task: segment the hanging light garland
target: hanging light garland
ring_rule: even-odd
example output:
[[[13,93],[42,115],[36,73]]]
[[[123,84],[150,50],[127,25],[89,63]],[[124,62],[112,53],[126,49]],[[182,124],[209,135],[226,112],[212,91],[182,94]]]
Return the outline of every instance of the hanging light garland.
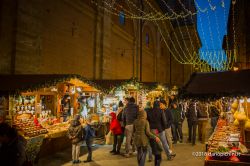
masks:
[[[178,25],[179,30],[183,40],[184,36],[180,28],[179,24],[178,19],[186,19],[189,15],[193,21],[192,15],[193,16],[199,12],[206,13],[209,20],[208,12],[208,8],[202,9],[199,5],[195,0],[194,1],[198,10],[195,12],[190,11],[186,9],[184,4],[179,0],[178,0],[182,7],[186,13],[183,12],[179,14],[175,12],[172,8],[168,6],[166,2],[163,0],[162,1],[165,5],[170,10],[171,14],[167,13],[163,14],[154,8],[152,4],[148,0],[144,0],[153,12],[146,13],[146,12],[137,7],[137,5],[129,0],[125,1],[129,4],[139,13],[133,13],[132,10],[128,10],[118,3],[114,4],[109,3],[105,0],[103,2],[104,6],[99,5],[95,0],[91,0],[97,7],[102,9],[106,12],[118,16],[120,15],[120,11],[123,10],[125,18],[136,19],[140,19],[145,20],[152,21],[156,24],[159,31],[165,44],[176,61],[182,64],[188,64],[204,66],[205,62],[199,59],[205,54],[200,52],[199,54],[195,53],[195,52],[191,54],[185,42],[184,41],[184,45],[187,49],[188,55],[184,51],[180,43],[172,25],[170,21],[170,26],[173,30],[176,41],[179,46],[180,50],[178,50],[176,45],[169,33],[170,32],[166,33],[168,38],[172,44],[176,53],[173,53],[168,43],[165,38],[164,34],[161,29],[157,21],[172,20],[176,20]],[[210,53],[207,59],[211,60],[212,64],[220,64],[219,60],[224,58],[223,56],[220,58],[214,59],[215,53]],[[195,50],[194,44],[192,43],[191,36],[185,21],[184,21],[191,44],[194,50]],[[228,68],[229,64],[234,58],[231,58],[231,54],[226,53],[230,58],[224,68]],[[208,0],[210,8],[213,12],[216,8],[216,6],[211,4],[211,0]],[[209,27],[210,31],[210,37],[212,41],[214,48],[214,43],[211,30],[211,27]],[[197,33],[196,38],[197,42],[200,42]],[[204,35],[203,25],[201,25],[202,33]],[[222,7],[225,5],[223,0],[221,2]],[[179,51],[183,52],[183,56],[181,55]],[[234,36],[234,44],[235,42],[235,34]],[[205,41],[205,45],[207,48],[207,44]],[[208,22],[209,26],[211,26],[209,21]],[[234,24],[234,19],[233,22]]]
[[[181,55],[180,54],[181,60],[178,61],[182,61],[183,64],[191,64],[194,57],[192,57],[192,55],[189,51],[188,46],[187,48],[185,41],[184,44],[185,48],[186,46],[188,53],[188,57],[187,55],[183,49],[179,41],[172,24],[173,23],[169,22],[170,26],[172,29],[174,36],[176,39],[177,43],[179,46],[183,54],[184,58],[183,59]],[[181,35],[183,42],[184,40],[184,36],[181,30],[180,29],[179,23],[177,18],[176,20],[178,25],[178,28]],[[162,1],[167,8],[174,14],[176,14],[166,3],[165,1]],[[147,1],[149,0],[145,0],[145,1],[150,7],[153,11],[158,11]],[[164,37],[163,35],[162,37]]]
[[[209,8],[201,9],[199,6],[198,9],[196,12],[187,11],[187,13],[183,13],[179,14],[175,12],[175,13],[169,16],[168,13],[166,13],[158,12],[154,14],[150,13],[145,13],[145,15],[141,16],[138,14],[132,13],[127,10],[123,8],[125,12],[124,13],[125,17],[130,19],[134,19],[151,20],[149,21],[158,20],[172,20],[180,18],[184,18],[195,15],[199,12],[201,12],[203,13],[207,11],[208,9]],[[97,0],[91,0],[91,2],[97,6],[97,7],[102,9],[111,14],[118,15],[119,15],[119,11],[118,9],[113,7],[111,3],[104,0],[105,4],[109,6],[109,9],[106,8],[98,4],[99,3],[95,1]],[[135,5],[133,5],[133,7],[138,9],[139,8]],[[130,3],[132,1],[127,0],[126,2]],[[197,5],[198,3],[194,0]],[[117,5],[120,6],[122,5]],[[126,14],[129,13],[131,14]]]

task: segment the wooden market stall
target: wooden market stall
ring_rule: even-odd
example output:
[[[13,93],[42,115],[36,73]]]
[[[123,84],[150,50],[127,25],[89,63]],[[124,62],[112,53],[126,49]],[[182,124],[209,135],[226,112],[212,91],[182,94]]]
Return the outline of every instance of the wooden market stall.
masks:
[[[166,84],[162,84],[155,82],[140,82],[136,79],[134,78],[130,78],[132,79],[122,80],[94,80],[94,81],[103,92],[105,92],[103,98],[111,98],[110,103],[114,103],[118,104],[119,101],[123,101],[125,97],[134,97],[138,105],[145,106],[147,100],[148,101],[153,101],[157,98],[163,98],[167,100],[169,94],[169,90],[167,85]]]
[[[151,101],[153,104],[153,100],[154,102],[157,98],[161,99],[159,98],[166,100],[164,101],[168,101],[168,100],[170,93],[169,86],[167,84],[163,84],[155,82],[143,82],[141,83],[143,87],[143,88],[146,93],[146,97],[147,101]]]
[[[227,97],[228,103],[227,108],[221,107],[222,111],[223,111],[219,120],[216,128],[214,132],[208,141],[207,150],[207,155],[205,159],[205,166],[230,165],[240,166],[241,165],[250,165],[250,131],[249,133],[250,125],[250,70],[241,70],[239,71],[211,72],[212,73],[194,73],[191,77],[190,81],[186,84],[182,90],[180,91],[182,98],[197,99],[197,100],[201,99],[206,100],[206,99],[224,101]],[[224,155],[229,154],[231,155]]]
[[[27,142],[26,150],[30,161],[34,161],[38,153],[42,156],[47,155],[63,149],[70,146],[70,142],[66,136],[70,121],[75,114],[82,114],[81,106],[85,100],[86,104],[86,114],[94,115],[97,109],[96,105],[96,101],[100,93],[100,92],[92,82],[78,75],[0,75],[0,95],[1,99],[0,105],[0,109],[6,111],[7,118],[7,122],[16,127],[21,135],[23,135]]]

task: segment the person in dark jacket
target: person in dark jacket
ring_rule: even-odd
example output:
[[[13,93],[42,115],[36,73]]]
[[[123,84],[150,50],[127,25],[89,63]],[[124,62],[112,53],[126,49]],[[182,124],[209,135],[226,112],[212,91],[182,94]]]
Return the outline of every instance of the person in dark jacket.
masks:
[[[129,102],[124,109],[123,116],[123,120],[126,124],[125,128],[126,142],[125,151],[126,149],[125,157],[129,157],[132,152],[130,152],[132,139],[133,133],[133,128],[134,130],[133,124],[136,119],[137,119],[137,115],[139,110],[139,107],[135,104],[135,100],[132,96],[129,101]]]
[[[179,140],[181,144],[183,139],[182,128],[182,119],[181,110],[178,108],[177,103],[173,102],[175,103],[172,103],[172,110],[171,110],[173,117],[173,122],[172,126],[173,132],[173,137],[174,143],[172,144],[176,144],[178,140]]]
[[[87,146],[88,152],[87,160],[84,161],[84,163],[92,162],[93,161],[92,158],[92,146],[95,135],[95,131],[93,127],[91,125],[92,118],[90,115],[86,120],[87,125],[84,130],[85,130],[85,141]]]
[[[173,123],[173,115],[171,110],[169,109],[167,109],[167,104],[165,100],[160,100],[160,107],[162,111],[163,109],[166,118],[166,122],[165,133],[168,143],[170,151],[171,153],[173,148],[172,143],[172,136],[171,127]]]
[[[109,153],[112,153],[116,155],[116,154],[120,154],[120,150],[122,142],[122,129],[120,124],[116,117],[116,114],[113,112],[111,112],[110,115],[112,118],[110,124],[110,129],[113,134],[114,143],[113,146],[113,150]]]
[[[196,138],[197,122],[198,120],[197,115],[196,102],[192,101],[189,104],[188,108],[187,109],[186,115],[187,119],[189,132],[188,131],[189,135],[188,138],[188,142],[192,142],[192,145],[195,145]]]
[[[197,112],[198,124],[198,134],[199,140],[203,145],[205,142],[207,125],[209,117],[208,111],[208,107],[205,102],[200,102],[199,105]]]
[[[213,130],[213,132],[217,124],[218,118],[219,120],[219,113],[220,115],[218,107],[214,104],[216,103],[212,103],[211,107],[210,105],[210,110],[211,124]]]
[[[171,154],[167,141],[165,134],[165,129],[167,125],[166,124],[166,118],[164,113],[160,108],[160,102],[155,100],[154,105],[152,110],[147,112],[147,118],[149,122],[150,126],[151,132],[158,134],[163,146],[163,148],[167,156],[168,160],[172,160],[174,158],[175,154]]]
[[[150,132],[150,129],[149,124],[147,120],[147,115],[145,111],[144,110],[140,110],[138,114],[137,118],[134,123],[134,133],[135,139],[134,137],[134,142],[137,148],[137,157],[138,165],[140,166],[144,166],[147,152],[147,148],[149,144],[149,139],[153,139],[157,142],[160,142],[160,139]]]
[[[7,166],[23,166],[24,163],[26,159],[25,154],[25,145],[22,144],[21,136],[19,136],[15,128],[13,128],[6,123],[1,123],[0,126],[0,145],[1,143],[0,150],[0,165]]]
[[[80,163],[79,157],[80,153],[80,145],[82,144],[83,136],[83,132],[82,127],[80,121],[80,115],[75,115],[74,120],[71,121],[71,124],[68,130],[68,136],[72,143],[72,160],[73,164],[78,163]]]

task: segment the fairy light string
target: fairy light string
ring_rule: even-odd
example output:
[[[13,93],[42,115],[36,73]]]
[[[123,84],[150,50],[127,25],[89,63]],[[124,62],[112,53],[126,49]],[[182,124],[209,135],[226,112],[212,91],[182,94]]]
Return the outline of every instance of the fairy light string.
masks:
[[[132,11],[130,7],[129,6],[129,10],[128,10],[121,5],[117,3],[112,5],[108,2],[104,0],[104,6],[99,5],[98,3],[93,3],[105,11],[111,14],[118,16],[120,15],[120,10],[124,10],[124,14],[126,18],[135,19],[142,19],[152,21],[156,24],[157,23],[157,26],[161,33],[161,35],[165,44],[169,46],[167,41],[166,40],[164,35],[161,30],[161,28],[157,22],[157,21],[163,21],[169,19],[169,20],[173,19],[177,19],[178,28],[180,28],[179,24],[178,19],[183,18],[190,16],[193,20],[192,16],[193,16],[199,12],[203,12],[207,13],[208,8],[202,9],[201,8],[198,3],[194,0],[197,8],[198,8],[197,12],[192,12],[187,10],[189,9],[184,8],[183,4],[181,3],[182,6],[185,11],[185,13],[178,14],[172,10],[169,10],[172,12],[170,16],[169,13],[162,14],[153,8],[151,9],[155,12],[147,12],[149,13],[143,12],[143,13],[142,17]],[[173,32],[178,44],[177,44],[180,48],[180,50],[177,49],[175,43],[171,38],[169,34],[167,34],[167,37],[170,37],[170,41],[176,51],[175,55],[169,47],[168,48],[169,50],[174,57],[179,63],[184,64],[194,64],[196,65],[200,63],[203,66],[204,62],[200,60],[196,53],[191,54],[189,51],[188,56],[184,52],[182,48],[178,38],[174,30]],[[224,58],[224,57],[219,58],[216,61],[210,53],[208,60],[209,58],[213,64],[219,63],[218,60],[220,60]],[[187,33],[190,39],[191,44],[194,50],[194,45],[188,28],[186,23],[185,21],[185,25],[187,32]],[[128,1],[126,2],[131,4],[135,10],[141,10],[134,4],[130,2],[132,1],[127,0]],[[210,6],[211,10],[215,10],[214,6],[211,3]],[[148,6],[153,7],[151,3],[146,0]],[[183,52],[184,57],[181,56],[179,51]],[[197,38],[198,42],[199,40],[197,33],[195,34]],[[170,28],[174,29],[171,23],[170,24]],[[185,38],[180,30],[182,38]],[[230,62],[232,58],[228,58],[228,62]],[[184,40],[184,44],[186,48],[187,46]],[[178,57],[175,56],[177,52],[178,52]],[[229,53],[229,57],[231,57],[231,53]],[[92,0],[92,3],[96,1]],[[234,44],[235,42],[235,36],[234,38]],[[211,29],[210,31],[210,36],[211,34]],[[205,54],[203,53],[198,53],[201,54]],[[164,31],[168,31],[168,29]],[[213,40],[213,38],[210,39]],[[204,35],[204,30],[203,33]]]
[[[183,49],[178,39],[178,37],[173,26],[171,22],[169,22],[171,28],[177,43],[179,46],[185,58],[184,61],[184,63],[188,64],[192,64],[193,62],[190,61],[193,59],[192,54],[190,54],[189,50],[186,45],[183,33],[182,32],[180,29],[179,23],[178,26],[178,28],[180,32],[182,39],[184,45],[187,49],[188,53],[190,57],[187,57],[187,55]],[[176,14],[166,3],[165,1],[162,1],[167,8],[173,13]],[[149,6],[155,11],[156,10],[153,6]],[[178,23],[178,19],[176,19],[177,23]],[[146,3],[149,1],[145,0]]]

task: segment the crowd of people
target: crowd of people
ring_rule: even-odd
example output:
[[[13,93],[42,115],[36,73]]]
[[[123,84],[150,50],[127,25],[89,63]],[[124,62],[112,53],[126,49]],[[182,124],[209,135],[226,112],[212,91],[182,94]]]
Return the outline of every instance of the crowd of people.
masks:
[[[173,144],[181,143],[184,142],[182,128],[185,118],[187,119],[188,129],[188,134],[187,143],[192,143],[193,147],[196,143],[196,132],[198,127],[198,140],[204,144],[206,139],[207,131],[207,126],[209,118],[211,118],[211,124],[213,131],[215,127],[219,116],[219,109],[216,104],[197,101],[193,100],[185,101],[178,101],[175,96],[171,96],[168,101],[161,98],[156,98],[154,102],[148,101],[144,109],[135,104],[135,98],[125,98],[124,102],[120,101],[117,113],[113,112],[109,114],[112,118],[110,124],[110,130],[113,135],[113,149],[109,152],[115,155],[120,154],[121,147],[124,137],[125,139],[125,150],[124,157],[130,157],[137,149],[137,160],[139,166],[144,166],[148,154],[149,162],[151,162],[154,154],[154,159],[155,166],[159,166],[162,159],[162,153],[166,153],[167,160],[172,161],[176,155],[173,151]]]
[[[162,153],[165,154],[169,161],[173,160],[176,155],[174,152],[173,144],[181,143],[184,142],[182,128],[185,117],[188,125],[188,134],[187,143],[196,144],[196,132],[198,127],[198,139],[201,143],[205,143],[206,139],[208,119],[211,118],[211,126],[213,131],[216,126],[220,113],[220,109],[216,103],[207,103],[193,100],[185,101],[178,101],[175,96],[171,96],[168,101],[165,100],[160,97],[155,99],[155,101],[148,101],[144,108],[139,107],[133,97],[125,98],[124,101],[120,101],[116,112],[110,112],[110,125],[109,129],[113,136],[113,149],[109,152],[114,155],[122,155],[126,157],[131,157],[137,150],[137,161],[139,166],[144,166],[148,155],[148,161],[150,162],[154,159],[155,166],[160,166],[162,159]],[[0,111],[0,156],[1,164],[8,166],[21,166],[25,164],[26,158],[24,149],[25,145],[25,142],[22,137],[18,135],[16,129],[8,125],[5,121],[4,114]],[[80,121],[81,116],[77,113],[71,121],[68,131],[68,137],[72,143],[72,164],[80,163],[79,157],[80,153],[80,147],[85,140],[88,152],[87,158],[84,162],[92,162],[92,146],[95,136],[96,129],[93,126],[91,122],[91,116],[86,118],[86,126],[83,128]],[[121,153],[122,143],[125,142],[125,153]]]

